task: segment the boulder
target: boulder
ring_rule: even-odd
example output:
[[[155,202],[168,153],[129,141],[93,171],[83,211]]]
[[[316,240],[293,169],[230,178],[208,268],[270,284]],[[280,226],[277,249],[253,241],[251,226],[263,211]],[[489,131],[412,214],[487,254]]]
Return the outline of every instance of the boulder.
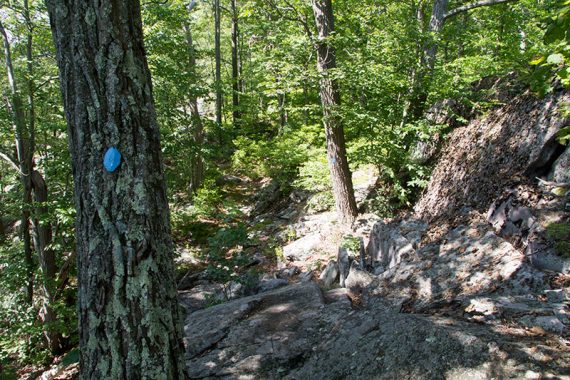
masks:
[[[380,266],[386,269],[392,268],[403,260],[411,260],[415,256],[417,247],[421,239],[422,233],[427,229],[427,225],[423,222],[419,220],[406,220],[401,222],[386,223],[382,221],[377,222],[373,227],[368,245],[367,251],[369,259],[369,264],[376,268]]]
[[[285,286],[286,286],[290,283],[285,279],[273,278],[271,279],[262,279],[258,285],[260,293],[269,291]]]
[[[221,377],[232,377],[252,375],[262,376],[263,372],[269,370],[277,370],[282,365],[295,362],[300,354],[309,351],[314,342],[312,337],[318,329],[317,317],[324,302],[323,294],[314,282],[289,286],[269,292],[232,301],[190,314],[185,320],[185,332],[186,360],[190,378]]]
[[[355,237],[351,235],[346,235],[338,250],[337,261],[338,259],[339,272],[340,286],[345,288],[345,281],[348,275],[353,262],[358,262],[359,268],[365,268],[365,254],[363,238],[361,237]]]
[[[263,213],[268,211],[271,207],[275,205],[277,201],[281,198],[282,194],[279,183],[277,181],[273,180],[262,187],[262,188],[256,195],[254,200],[255,204],[251,213],[253,215],[259,215]]]
[[[570,147],[567,147],[561,155],[557,159],[554,163],[548,177],[550,181],[558,183],[570,183]]]
[[[321,243],[321,235],[318,233],[313,233],[296,240],[291,243],[287,245],[283,248],[283,254],[285,258],[289,261],[302,261],[307,259],[312,253]]]
[[[536,241],[530,241],[526,250],[526,254],[528,257],[531,264],[539,269],[548,270],[560,273],[570,274],[570,260],[557,255],[552,245],[544,242]]]
[[[319,279],[323,284],[323,286],[327,288],[329,287],[335,282],[339,275],[338,263],[336,261],[332,260],[331,260],[323,271],[319,277]]]
[[[373,277],[365,270],[361,268],[359,264],[355,261],[353,261],[350,267],[349,273],[345,281],[345,287],[351,289],[364,289],[369,286],[372,281],[373,281]]]

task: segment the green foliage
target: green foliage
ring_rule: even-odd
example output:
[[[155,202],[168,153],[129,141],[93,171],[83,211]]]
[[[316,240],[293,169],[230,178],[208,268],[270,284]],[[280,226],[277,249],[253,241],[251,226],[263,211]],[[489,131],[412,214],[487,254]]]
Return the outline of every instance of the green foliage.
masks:
[[[282,188],[288,187],[291,181],[297,177],[300,165],[307,160],[307,154],[306,150],[308,146],[307,141],[303,139],[302,132],[298,134],[290,133],[285,135],[281,135],[268,141],[257,140],[243,136],[238,137],[234,142],[236,149],[232,158],[233,168],[237,171],[254,179],[260,179],[264,177],[269,177],[274,179],[279,183]]]
[[[232,281],[242,284],[247,288],[252,287],[257,283],[257,275],[254,271],[245,269],[246,264],[251,263],[251,257],[243,250],[243,246],[249,241],[247,230],[245,224],[238,224],[223,228],[217,231],[215,235],[208,239],[209,245],[206,255],[208,265],[206,270],[210,278],[216,282],[226,284]]]
[[[544,35],[544,39],[545,47],[541,55],[531,61],[531,64],[537,66],[534,74],[533,89],[543,95],[553,91],[554,87],[553,78],[557,78],[564,87],[570,88],[570,0],[560,1],[554,6],[545,22],[546,28]],[[566,129],[559,134],[559,139],[565,143],[570,139],[570,131]],[[561,111],[564,113],[569,113],[570,107],[566,104]]]
[[[43,327],[36,322],[37,306],[28,304],[25,298],[25,293],[20,287],[27,281],[27,269],[20,257],[22,250],[22,245],[18,242],[12,244],[0,246],[0,361],[8,361],[13,358],[25,363],[45,362],[49,354],[43,342]]]
[[[342,247],[352,252],[358,252],[360,251],[361,243],[360,239],[356,236],[352,235],[344,235],[342,239],[340,245]]]
[[[568,258],[570,258],[570,223],[553,223],[546,226],[547,236],[554,241],[554,246],[557,253],[561,256]]]

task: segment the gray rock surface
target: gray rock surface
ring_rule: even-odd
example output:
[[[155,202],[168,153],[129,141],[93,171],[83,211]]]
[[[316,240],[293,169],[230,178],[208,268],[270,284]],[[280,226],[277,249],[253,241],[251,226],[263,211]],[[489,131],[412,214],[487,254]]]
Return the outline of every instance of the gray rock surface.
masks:
[[[353,261],[350,267],[349,273],[345,281],[346,288],[353,289],[363,289],[367,287],[373,280],[373,276],[363,269],[360,266],[356,261]]]
[[[310,350],[320,326],[317,318],[324,303],[323,295],[315,283],[290,286],[270,292],[244,298],[192,313],[185,320],[185,343],[187,350],[187,363],[191,378],[232,377],[270,373],[279,373],[279,368],[297,360],[299,356]]]
[[[538,241],[532,241],[527,247],[527,255],[531,263],[536,267],[540,269],[549,270],[556,272],[568,274],[570,273],[570,260],[561,257],[554,252],[552,245]]]
[[[389,304],[377,299],[362,310],[353,310],[344,289],[337,289],[327,292],[326,299],[314,282],[289,286],[270,292],[237,300],[192,313],[187,317],[185,326],[187,354],[186,361],[191,378],[258,379],[390,379],[398,378],[417,379],[467,379],[523,378],[529,371],[540,374],[561,375],[570,362],[568,350],[550,351],[547,346],[549,336],[537,336],[531,341],[490,329],[483,324],[465,322],[450,318],[403,314]]]
[[[423,222],[418,220],[406,220],[399,223],[398,222],[386,223],[382,221],[377,222],[374,226],[369,241],[367,251],[369,259],[369,264],[374,267],[381,266],[387,269],[392,268],[403,260],[409,260],[413,258],[416,253],[416,249],[421,239],[422,234],[427,229],[427,225]]]
[[[335,282],[339,275],[338,263],[336,261],[332,260],[331,260],[323,271],[319,277],[324,287],[327,288],[329,287]]]
[[[570,147],[567,147],[560,157],[554,163],[548,177],[549,180],[558,183],[570,183]]]
[[[321,235],[318,233],[312,233],[294,241],[283,248],[283,254],[286,259],[290,261],[298,261],[306,259],[321,243]]]

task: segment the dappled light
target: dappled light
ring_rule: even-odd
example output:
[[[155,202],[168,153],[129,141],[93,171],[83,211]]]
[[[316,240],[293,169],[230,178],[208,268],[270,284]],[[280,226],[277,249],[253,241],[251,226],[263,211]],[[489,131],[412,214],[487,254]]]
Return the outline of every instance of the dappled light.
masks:
[[[0,3],[0,87],[3,95],[0,110],[0,379],[141,379],[559,379],[570,374],[570,6],[569,1],[493,0],[365,1],[343,0],[13,0]]]

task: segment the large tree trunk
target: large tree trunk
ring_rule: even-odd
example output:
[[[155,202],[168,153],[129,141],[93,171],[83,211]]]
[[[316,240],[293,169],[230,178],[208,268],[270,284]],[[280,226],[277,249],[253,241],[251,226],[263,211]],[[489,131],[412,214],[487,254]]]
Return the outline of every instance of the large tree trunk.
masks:
[[[240,84],[239,55],[239,35],[238,12],[236,0],[231,0],[232,24],[232,91],[233,119],[234,128],[237,128],[241,117],[239,101]]]
[[[336,81],[330,75],[330,70],[336,69],[336,53],[334,48],[327,40],[334,31],[334,20],[331,0],[313,0],[313,11],[318,32],[317,49],[317,67],[320,77],[320,94],[323,110],[323,121],[326,135],[327,153],[336,207],[340,219],[343,224],[350,224],[358,214],[354,193],[351,175],[347,159],[343,126],[336,113],[340,102],[340,95]]]
[[[204,141],[204,134],[202,121],[199,112],[197,97],[191,90],[189,101],[189,106],[191,118],[193,139],[195,146],[195,150],[191,158],[191,171],[190,194],[195,193],[202,185],[204,178],[204,163],[201,151]],[[189,25],[185,23],[184,27],[188,51],[188,60],[189,70],[194,80],[196,77],[196,59],[191,30]]]
[[[46,0],[55,43],[69,136],[75,187],[77,259],[78,267],[78,306],[81,378],[86,379],[176,379],[185,378],[180,310],[178,305],[174,277],[173,251],[157,121],[153,102],[151,80],[144,49],[139,0]],[[107,171],[103,165],[103,157],[109,147],[116,147],[122,154],[120,165],[115,171]]]

